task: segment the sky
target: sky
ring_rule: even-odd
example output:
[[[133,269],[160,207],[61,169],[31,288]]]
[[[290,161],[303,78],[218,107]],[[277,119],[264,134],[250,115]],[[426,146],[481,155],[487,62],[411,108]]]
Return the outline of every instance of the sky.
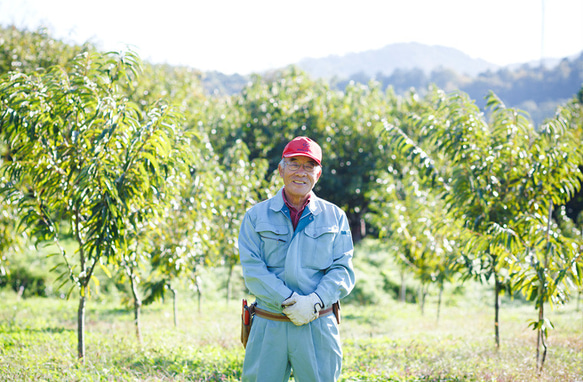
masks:
[[[0,26],[12,25],[29,30],[36,30],[42,26],[47,28],[51,36],[72,43],[94,42],[102,50],[122,50],[130,48],[150,62],[189,66],[201,70],[245,74],[283,67],[306,58],[317,58],[381,48],[390,44],[412,42],[456,48],[474,58],[480,58],[500,66],[552,58],[577,56],[583,52],[583,0],[291,0],[68,0],[0,0]]]

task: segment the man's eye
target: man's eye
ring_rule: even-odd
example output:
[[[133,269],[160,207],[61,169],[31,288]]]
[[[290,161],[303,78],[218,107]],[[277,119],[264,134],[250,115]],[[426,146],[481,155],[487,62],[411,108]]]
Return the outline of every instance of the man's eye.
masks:
[[[296,171],[303,167],[306,171],[311,172],[315,169],[316,165],[312,163],[306,163],[302,165],[302,164],[295,162],[290,162],[286,164],[291,171]]]

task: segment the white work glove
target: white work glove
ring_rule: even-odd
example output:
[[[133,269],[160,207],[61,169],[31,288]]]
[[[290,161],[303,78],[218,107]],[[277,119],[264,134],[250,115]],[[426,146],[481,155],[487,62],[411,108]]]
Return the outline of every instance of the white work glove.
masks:
[[[319,296],[315,293],[305,296],[300,295],[295,292],[292,295],[282,303],[282,307],[284,307],[283,312],[297,327],[308,323],[318,318],[319,312],[324,306]]]

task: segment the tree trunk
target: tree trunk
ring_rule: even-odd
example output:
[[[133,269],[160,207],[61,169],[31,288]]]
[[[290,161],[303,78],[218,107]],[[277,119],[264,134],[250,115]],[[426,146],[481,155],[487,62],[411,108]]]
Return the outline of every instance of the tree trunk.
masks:
[[[501,285],[497,278],[495,273],[494,277],[495,279],[495,299],[494,304],[495,310],[495,342],[497,350],[499,350],[500,346],[499,320],[500,300],[500,295]]]
[[[174,321],[174,325],[177,329],[178,325],[177,308],[177,291],[170,285],[168,285],[173,295],[173,303]]]
[[[443,283],[440,283],[439,288],[438,300],[437,309],[437,316],[436,320],[437,324],[439,322],[440,314],[440,310],[442,301],[442,297],[444,288]]]
[[[130,267],[129,274],[130,272],[130,278],[132,294],[134,299],[134,321],[137,339],[140,344],[142,343],[141,329],[140,324],[140,318],[142,302],[139,296],[139,293],[137,289],[137,284],[133,272],[133,268]]]
[[[541,373],[543,369],[544,363],[546,358],[547,348],[545,340],[545,332],[543,328],[544,320],[544,305],[543,298],[542,295],[540,299],[539,314],[538,318],[539,322],[537,337],[537,348],[536,352],[537,366],[539,373]],[[542,344],[543,350],[542,359],[540,356],[540,348]]]
[[[230,264],[228,266],[228,274],[226,286],[227,293],[226,294],[226,304],[228,305],[229,302],[231,298],[231,283],[232,279],[233,269],[234,265]]]
[[[84,244],[79,233],[80,231],[79,224],[80,220],[80,213],[77,207],[75,210],[76,217],[75,222],[75,228],[74,228],[76,240],[79,245],[79,257],[81,270],[86,274],[81,280],[80,291],[80,297],[78,311],[78,357],[80,360],[84,360],[85,350],[84,336],[85,324],[85,312],[87,296],[86,295],[87,288],[90,278],[90,272],[86,271],[85,264],[86,260],[84,252]],[[61,249],[64,256],[64,251],[57,239],[57,244]]]
[[[425,285],[423,284],[422,283],[419,289],[419,300],[421,315],[424,315],[425,295],[426,297]]]
[[[84,360],[85,350],[84,336],[85,312],[86,301],[85,290],[84,285],[81,289],[81,294],[79,302],[78,313],[78,357],[80,360]]]
[[[355,245],[364,238],[366,234],[366,221],[362,218],[364,210],[364,208],[360,213],[349,214],[348,219],[349,219],[349,223],[351,230],[352,238]]]
[[[201,300],[202,294],[200,288],[199,282],[198,281],[198,277],[195,276],[194,281],[197,293],[198,305],[198,313],[200,314],[202,310],[201,307]]]
[[[399,301],[404,303],[405,301],[406,303],[406,284],[405,273],[402,269],[400,273],[401,277],[401,282],[399,294]]]
[[[201,301],[202,295],[200,290],[197,291],[198,307],[198,313],[201,313],[202,312]]]
[[[24,285],[20,285],[18,289],[17,296],[18,300],[22,299],[25,289]]]
[[[545,341],[546,331],[544,328],[544,304],[547,291],[545,275],[549,267],[549,254],[551,249],[550,236],[550,231],[553,207],[553,202],[550,198],[549,206],[549,210],[547,218],[547,247],[544,254],[543,271],[542,273],[543,277],[540,281],[540,290],[538,325],[537,348],[536,355],[537,353],[537,364],[539,373],[542,372],[547,352],[547,346]],[[540,348],[542,344],[543,350],[542,358],[540,358]],[[538,272],[539,276],[542,272]]]

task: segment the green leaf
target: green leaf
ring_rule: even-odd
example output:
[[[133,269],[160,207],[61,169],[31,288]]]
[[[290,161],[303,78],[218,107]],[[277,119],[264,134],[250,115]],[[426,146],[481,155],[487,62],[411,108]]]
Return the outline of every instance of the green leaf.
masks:
[[[112,278],[112,275],[107,267],[100,262],[99,265],[102,270],[107,276],[108,278]]]

